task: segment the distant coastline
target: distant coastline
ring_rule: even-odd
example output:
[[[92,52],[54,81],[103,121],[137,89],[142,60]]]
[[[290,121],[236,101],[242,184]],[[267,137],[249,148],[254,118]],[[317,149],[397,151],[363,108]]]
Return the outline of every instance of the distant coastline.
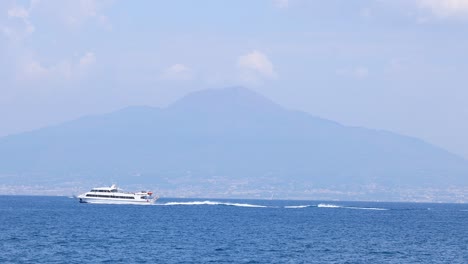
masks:
[[[198,188],[197,191],[182,188],[176,189],[162,189],[155,186],[152,189],[158,190],[162,198],[212,199],[259,200],[281,200],[326,201],[351,201],[374,202],[444,203],[468,203],[468,197],[464,196],[468,192],[468,188],[461,188],[437,189],[433,188],[405,189],[401,188],[380,190],[380,192],[373,190],[366,193],[361,190],[360,193],[349,191],[337,190],[321,188],[319,189],[310,189],[305,192],[276,192],[273,199],[271,199],[271,193],[260,190],[239,190],[235,192],[228,193],[222,190],[214,190]],[[0,195],[29,196],[61,196],[70,197],[86,190],[88,186],[72,187],[68,186],[56,187],[48,187],[45,185],[19,185],[17,186],[0,184]],[[129,185],[129,188],[137,188],[138,186]]]

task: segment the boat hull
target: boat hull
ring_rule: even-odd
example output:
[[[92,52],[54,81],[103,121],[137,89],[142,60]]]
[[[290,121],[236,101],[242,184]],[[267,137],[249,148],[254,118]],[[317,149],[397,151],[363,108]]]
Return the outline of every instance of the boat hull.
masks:
[[[128,200],[124,199],[106,198],[96,198],[80,197],[78,198],[80,203],[101,204],[132,204],[145,205],[149,205],[154,204],[157,199],[157,198],[150,199],[144,200]]]

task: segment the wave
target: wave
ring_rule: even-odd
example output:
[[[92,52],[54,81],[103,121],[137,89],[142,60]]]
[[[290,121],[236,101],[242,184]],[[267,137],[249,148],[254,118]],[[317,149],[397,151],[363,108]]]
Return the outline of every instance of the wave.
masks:
[[[318,204],[317,207],[322,208],[341,208],[346,209],[363,210],[377,210],[381,211],[384,210],[390,210],[385,208],[366,207],[358,207],[346,206],[342,206],[331,204]]]
[[[169,202],[162,204],[156,204],[154,205],[173,206],[182,206],[201,205],[222,205],[227,206],[246,207],[261,208],[265,208],[269,206],[241,203],[229,203],[225,202],[207,201],[192,201],[190,202]]]
[[[345,208],[349,209],[364,210],[377,210],[381,211],[390,210],[385,208],[380,208],[364,207],[342,207]]]
[[[276,206],[270,206],[254,204],[242,203],[235,203],[225,202],[211,201],[208,200],[204,201],[199,201],[179,202],[175,202],[157,203],[153,205],[160,206],[200,206],[204,205],[219,206],[230,206],[239,207],[262,208],[275,208],[296,209],[300,209],[312,207],[323,208],[339,208],[343,209],[366,210],[390,210],[384,208],[362,207],[343,206],[332,204],[321,203],[317,205],[300,205]]]
[[[317,207],[322,208],[342,208],[342,206],[335,205],[331,204],[318,204]]]
[[[284,208],[292,209],[296,209],[305,208],[311,207],[311,205],[299,205],[295,206],[284,206]]]

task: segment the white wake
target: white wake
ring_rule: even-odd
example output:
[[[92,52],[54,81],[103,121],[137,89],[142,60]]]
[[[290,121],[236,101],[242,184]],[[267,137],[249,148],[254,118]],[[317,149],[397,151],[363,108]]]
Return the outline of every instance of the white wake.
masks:
[[[221,205],[228,206],[245,207],[264,208],[269,207],[267,206],[260,205],[241,203],[229,203],[225,202],[207,201],[192,201],[190,202],[169,202],[162,204],[157,204],[155,205],[172,206],[182,206],[201,205]]]
[[[341,208],[346,209],[363,210],[380,210],[378,211],[390,210],[385,208],[366,207],[360,207],[346,206],[342,206],[331,204],[318,204],[317,207],[322,208]]]
[[[335,205],[331,204],[318,204],[317,207],[322,208],[342,208],[342,206]]]
[[[284,206],[284,208],[292,209],[296,209],[305,208],[311,207],[311,205],[299,205],[295,206]]]

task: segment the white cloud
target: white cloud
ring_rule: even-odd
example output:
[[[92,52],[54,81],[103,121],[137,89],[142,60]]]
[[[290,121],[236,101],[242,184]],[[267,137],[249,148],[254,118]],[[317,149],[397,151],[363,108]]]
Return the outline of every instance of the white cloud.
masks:
[[[69,79],[72,74],[72,67],[69,62],[62,62],[54,65],[48,66],[43,65],[39,62],[35,60],[28,61],[23,66],[22,72],[20,72],[19,78],[24,81],[25,80],[37,81],[38,80],[54,80]]]
[[[178,63],[171,66],[164,70],[162,74],[161,73],[161,78],[165,80],[188,80],[192,79],[193,75],[192,71],[190,68],[183,64]]]
[[[95,63],[96,62],[96,58],[93,52],[87,52],[84,56],[80,58],[79,62],[79,66],[82,67],[87,67]]]
[[[34,32],[35,28],[29,19],[31,11],[33,7],[34,2],[32,2],[27,10],[25,7],[16,5],[7,10],[7,14],[9,19],[19,19],[23,21],[23,26],[13,25],[7,26],[3,26],[2,32],[3,32],[5,36],[11,40],[20,40],[25,37],[26,37]]]
[[[91,66],[96,63],[96,55],[92,52],[85,53],[72,59],[70,56],[50,62],[38,59],[41,55],[35,54],[35,27],[32,22],[41,21],[41,17],[48,16],[56,25],[60,25],[64,24],[68,26],[74,25],[79,26],[85,24],[86,21],[90,20],[95,24],[90,26],[98,26],[110,30],[112,26],[107,16],[102,13],[103,8],[111,4],[111,1],[87,0],[69,0],[51,1],[29,0],[20,4],[15,2],[4,9],[4,18],[0,27],[0,37],[5,36],[11,43],[7,47],[9,55],[10,65],[17,65],[16,69],[16,79],[20,81],[41,80],[76,80],[81,78],[88,73]],[[52,58],[55,56],[42,54],[44,58]],[[28,37],[33,41],[25,41]]]
[[[29,17],[29,11],[27,10],[23,7],[19,6],[17,6],[10,8],[7,13],[9,17],[14,17],[18,18],[25,19]]]
[[[59,10],[58,14],[61,18],[68,26],[75,27],[80,27],[88,21],[93,21],[102,28],[107,30],[111,30],[112,26],[107,16],[103,15],[100,11],[106,6],[106,2],[102,1],[94,0],[61,0],[59,5],[54,5],[53,8]]]
[[[416,0],[418,7],[429,10],[436,16],[442,18],[446,18],[455,17],[459,18],[466,17],[468,18],[468,0]]]
[[[112,30],[112,25],[107,15],[103,14],[103,10],[112,4],[113,1],[97,0],[70,0],[48,1],[30,0],[28,8],[16,5],[8,10],[8,16],[11,18],[29,19],[32,15],[34,9],[40,9],[41,12],[37,12],[38,15],[45,15],[50,18],[58,20],[56,23],[67,26],[70,28],[79,28],[89,22],[91,22],[99,27],[108,30]]]
[[[80,58],[77,62],[64,61],[51,65],[47,66],[41,63],[35,59],[31,59],[21,64],[19,73],[18,74],[18,79],[22,81],[36,81],[40,80],[47,81],[58,81],[69,80],[79,78],[83,76],[90,67],[92,65],[96,63],[96,58],[93,52],[88,52]]]
[[[36,61],[30,61],[24,65],[23,72],[25,77],[37,79],[35,78],[42,78],[46,76],[51,70],[46,68],[38,62]]]
[[[289,0],[274,0],[274,5],[278,8],[288,8],[289,6]]]
[[[96,17],[97,13],[97,5],[96,1],[92,0],[79,0],[75,1],[64,1],[67,3],[59,8],[64,12],[62,14],[64,19],[69,23],[74,25],[78,25],[82,23],[87,19],[92,17]]]
[[[255,50],[247,54],[240,56],[237,61],[237,65],[241,71],[242,78],[246,80],[255,80],[259,78],[268,79],[272,79],[276,78],[276,74],[273,68],[273,65],[266,55],[259,51]]]

